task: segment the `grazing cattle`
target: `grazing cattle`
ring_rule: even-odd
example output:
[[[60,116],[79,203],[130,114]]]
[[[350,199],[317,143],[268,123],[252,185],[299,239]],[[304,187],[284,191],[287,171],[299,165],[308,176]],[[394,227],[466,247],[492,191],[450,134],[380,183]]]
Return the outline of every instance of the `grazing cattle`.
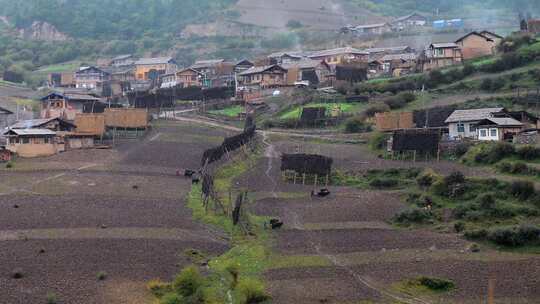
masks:
[[[331,194],[331,193],[328,189],[324,188],[326,189],[322,189],[318,192],[318,196],[323,197],[325,197]]]
[[[281,221],[277,219],[271,219],[270,222],[271,228],[275,230],[276,229],[280,229],[282,227],[284,223]]]
[[[187,177],[192,177],[196,172],[193,170],[186,169],[184,172],[184,176]]]
[[[192,178],[192,184],[199,184],[200,182],[200,178],[197,176],[193,175]]]

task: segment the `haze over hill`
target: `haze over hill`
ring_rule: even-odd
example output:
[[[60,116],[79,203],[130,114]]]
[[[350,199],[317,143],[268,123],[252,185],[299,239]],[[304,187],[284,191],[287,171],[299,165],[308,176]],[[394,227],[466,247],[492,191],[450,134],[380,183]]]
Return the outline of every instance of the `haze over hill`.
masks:
[[[86,1],[80,0],[28,0],[22,1],[0,0],[0,73],[7,69],[25,74],[25,81],[33,86],[40,84],[42,76],[30,73],[44,67],[71,61],[93,64],[99,58],[131,53],[140,56],[172,56],[183,66],[190,65],[197,58],[223,58],[232,60],[263,55],[276,50],[297,49],[330,48],[347,44],[359,47],[400,43],[409,39],[401,37],[399,41],[343,41],[336,32],[343,26],[379,23],[417,11],[429,18],[464,18],[470,27],[495,30],[505,34],[518,29],[518,12],[540,15],[540,1],[534,0],[505,1],[501,0],[444,1],[426,0],[271,0],[103,0]],[[432,37],[426,36],[412,41],[419,41],[423,44]]]

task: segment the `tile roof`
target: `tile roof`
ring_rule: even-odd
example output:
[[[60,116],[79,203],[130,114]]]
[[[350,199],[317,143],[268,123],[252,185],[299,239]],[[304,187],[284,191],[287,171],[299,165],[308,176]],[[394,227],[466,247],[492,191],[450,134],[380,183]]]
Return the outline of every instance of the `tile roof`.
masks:
[[[253,67],[239,74],[241,76],[256,74],[264,72],[274,67],[279,67],[280,69],[284,69],[284,68],[278,65],[270,65],[268,66],[263,66]]]
[[[413,13],[411,14],[397,18],[391,22],[398,22],[406,20],[414,16],[418,16],[424,18],[425,18],[425,17],[417,13]]]
[[[387,23],[379,23],[377,24],[373,24],[359,25],[354,27],[354,29],[367,29],[383,27],[387,25]]]
[[[404,45],[403,46],[387,47],[376,48],[372,48],[364,49],[365,52],[372,53],[392,52],[402,52],[407,50],[411,47]]]
[[[417,55],[414,53],[407,53],[403,54],[389,54],[384,56],[379,60],[381,61],[385,61],[402,60],[406,61],[413,60],[417,59]]]
[[[293,68],[298,68],[302,69],[315,68],[323,64],[321,61],[308,59],[304,59],[299,61],[290,63],[282,64],[280,66],[287,70]]]
[[[459,110],[454,111],[446,120],[445,123],[465,122],[472,121],[479,121],[488,118],[492,117],[493,114],[503,112],[505,109],[501,107],[497,108],[483,108],[479,109]]]
[[[191,67],[192,69],[208,67],[212,66],[225,62],[225,60],[223,59],[214,59],[210,60],[200,60],[195,62]]]
[[[8,135],[9,133],[13,133],[16,135],[22,136],[37,135],[49,135],[53,136],[57,133],[48,129],[8,129],[4,134],[4,135]]]
[[[5,108],[1,107],[0,108],[0,114],[8,114],[6,115],[14,114],[13,112]]]
[[[368,55],[370,54],[365,51],[350,47],[342,47],[344,48],[339,48],[323,50],[314,52],[310,55],[308,57],[312,58],[319,57],[330,56],[342,54],[359,54]]]
[[[112,58],[112,61],[121,60],[128,59],[132,57],[132,55],[130,54],[126,54],[124,55],[120,55],[116,57]]]
[[[452,42],[448,43],[434,43],[431,45],[435,48],[457,48],[459,47],[456,43]]]
[[[517,120],[513,118],[509,117],[489,117],[491,118],[486,118],[486,120],[490,121],[497,125],[502,126],[523,126],[523,124]]]
[[[9,128],[14,129],[26,129],[38,127],[43,125],[55,119],[33,119],[31,120],[26,120],[20,121],[16,123],[9,127]]]
[[[19,121],[9,127],[11,129],[23,129],[38,128],[52,121],[57,120],[58,120],[63,124],[72,125],[70,126],[76,127],[76,126],[69,122],[61,119],[59,118],[47,118],[45,119],[37,119],[25,120]]]
[[[136,65],[142,65],[161,64],[166,64],[172,61],[174,61],[172,57],[157,57],[153,58],[142,58],[135,62]]]

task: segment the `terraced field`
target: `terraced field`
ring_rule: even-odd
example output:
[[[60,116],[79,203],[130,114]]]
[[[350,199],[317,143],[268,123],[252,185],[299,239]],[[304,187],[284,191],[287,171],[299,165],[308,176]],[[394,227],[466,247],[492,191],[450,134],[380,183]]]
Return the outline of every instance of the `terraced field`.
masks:
[[[534,255],[500,252],[485,247],[479,252],[473,252],[469,249],[472,244],[453,233],[441,233],[425,229],[400,229],[390,223],[392,217],[405,207],[399,192],[363,190],[346,187],[333,187],[331,196],[327,198],[314,198],[309,196],[312,186],[293,185],[282,180],[279,170],[279,153],[299,149],[333,156],[339,169],[363,171],[370,169],[399,167],[401,163],[377,159],[361,146],[299,142],[287,140],[278,140],[269,147],[271,151],[252,172],[239,179],[239,183],[262,195],[250,209],[256,214],[281,218],[285,223],[285,229],[275,233],[274,252],[283,259],[268,270],[265,275],[275,303],[481,303],[487,299],[488,281],[494,281],[496,303],[540,303],[540,291],[537,287],[540,273],[540,257]],[[448,279],[456,284],[456,289],[446,293],[436,293],[403,289],[401,284],[422,276],[427,276]],[[443,163],[417,163],[417,166],[433,166],[437,171],[444,173],[463,168],[459,164]],[[477,174],[489,174],[478,169]],[[262,172],[269,173],[264,180]]]
[[[203,150],[213,145],[212,140],[205,142],[204,137],[212,138],[227,135],[224,131],[182,123],[159,123],[145,139],[137,142],[124,142],[112,150],[72,151],[49,158],[17,161],[13,170],[0,170],[0,283],[0,302],[8,304],[45,303],[47,294],[54,293],[60,303],[151,303],[152,299],[146,291],[146,283],[152,279],[170,280],[189,260],[183,251],[196,249],[211,255],[219,255],[228,249],[228,242],[224,234],[191,220],[191,212],[184,204],[185,197],[191,186],[191,181],[175,175],[177,169],[197,168]],[[11,278],[14,271],[20,271],[24,276],[19,279]],[[106,280],[97,279],[100,272],[106,273]]]

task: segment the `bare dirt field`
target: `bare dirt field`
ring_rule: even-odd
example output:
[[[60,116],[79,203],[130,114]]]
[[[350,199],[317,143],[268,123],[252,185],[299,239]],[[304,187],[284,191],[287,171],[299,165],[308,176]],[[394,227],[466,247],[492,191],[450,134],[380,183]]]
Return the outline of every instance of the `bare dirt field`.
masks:
[[[300,0],[278,1],[250,0],[240,0],[235,7],[241,14],[239,21],[244,23],[267,27],[284,28],[289,20],[294,20],[299,21],[303,24],[317,29],[332,30],[336,30],[349,24],[371,24],[385,21],[385,19],[359,7],[337,0]]]
[[[198,168],[203,150],[214,145],[227,132],[183,123],[160,123],[144,139],[120,142],[113,150],[70,151],[53,157],[28,160],[18,160],[13,169],[0,170],[0,275],[0,302],[10,304],[45,303],[47,293],[55,293],[60,303],[152,303],[144,285],[151,279],[169,280],[189,262],[183,251],[194,248],[211,256],[219,255],[228,249],[228,241],[224,234],[192,221],[190,210],[183,204],[190,187],[190,181],[176,175],[177,169]],[[19,268],[24,276],[20,279],[12,279],[12,273]],[[106,279],[102,281],[97,278],[98,272],[106,272]]]
[[[281,139],[275,142],[268,142],[266,157],[260,160],[253,170],[237,180],[239,186],[246,187],[257,193],[262,193],[251,207],[251,211],[257,214],[281,218],[285,224],[282,230],[275,233],[274,248],[276,254],[289,262],[272,268],[265,275],[275,303],[480,303],[486,300],[489,279],[495,282],[495,303],[540,303],[539,274],[540,257],[536,255],[500,252],[486,247],[474,253],[467,248],[472,244],[453,233],[440,233],[425,229],[402,229],[391,225],[391,218],[406,206],[401,201],[399,192],[364,190],[342,187],[331,187],[332,195],[327,198],[312,198],[308,195],[314,186],[291,185],[283,181],[279,171],[281,152],[295,152],[318,153],[334,157],[336,168],[347,171],[359,171],[400,167],[432,167],[441,174],[459,170],[474,176],[483,176],[490,173],[463,167],[458,164],[446,162],[420,162],[415,164],[383,160],[372,154],[365,146],[302,142]],[[452,280],[456,285],[455,290],[445,293],[406,292],[399,288],[404,281],[414,279],[421,276],[430,276]]]

